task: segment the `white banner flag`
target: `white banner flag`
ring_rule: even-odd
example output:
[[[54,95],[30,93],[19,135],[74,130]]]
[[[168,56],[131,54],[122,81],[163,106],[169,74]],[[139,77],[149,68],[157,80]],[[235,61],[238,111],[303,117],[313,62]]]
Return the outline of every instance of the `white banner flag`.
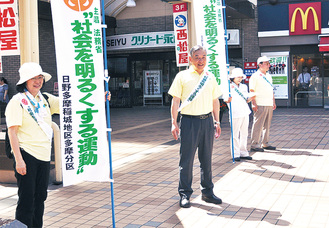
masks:
[[[56,0],[51,2],[55,41],[58,79],[59,83],[59,93],[61,101],[61,140],[62,144],[61,148],[63,177],[63,185],[66,186],[83,181],[109,181],[109,151],[106,133],[106,124],[104,94],[104,75],[103,56],[100,0],[89,1],[85,4],[80,1],[71,2],[71,1]]]
[[[225,39],[224,20],[222,10],[222,4],[221,0],[194,0],[194,11],[196,28],[197,44],[204,46],[207,50],[207,68],[209,72],[213,73],[216,78],[218,83],[221,87],[222,93],[228,92],[228,80],[227,73],[228,69],[226,65],[226,50],[225,48],[226,44]]]

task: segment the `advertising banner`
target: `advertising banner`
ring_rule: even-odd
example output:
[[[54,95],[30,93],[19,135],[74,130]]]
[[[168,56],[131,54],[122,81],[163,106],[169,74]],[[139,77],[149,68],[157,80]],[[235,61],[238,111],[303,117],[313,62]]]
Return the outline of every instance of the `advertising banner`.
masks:
[[[144,95],[151,96],[156,96],[156,97],[160,96],[160,97],[162,96],[161,91],[161,71],[157,70],[153,70],[151,71],[144,71],[144,83],[145,81],[144,88]]]
[[[274,89],[274,93],[275,99],[288,99],[288,61],[289,53],[287,52],[281,52],[275,53],[277,52],[273,52],[271,53],[262,53],[262,56],[265,55],[270,59],[270,68],[268,72],[272,77],[272,80]]]
[[[224,21],[222,10],[222,4],[221,0],[198,0],[193,2],[194,4],[195,18],[197,38],[197,44],[204,46],[207,50],[207,58],[208,60],[207,65],[208,71],[212,73],[215,77],[223,92],[228,92],[228,76],[227,78],[228,69],[226,63],[226,50],[225,48],[226,44],[225,40]]]
[[[51,4],[54,30],[59,92],[59,96],[61,100],[61,113],[60,117],[61,131],[61,152],[63,176],[63,185],[68,186],[83,181],[109,181],[109,149],[106,134],[106,124],[104,94],[104,74],[102,42],[100,1],[98,0],[90,1],[84,4],[80,1],[73,2],[72,1],[52,1]]]
[[[0,55],[3,56],[20,55],[19,40],[19,29],[18,24],[19,20],[18,15],[18,9],[17,4],[18,0],[0,0]]]
[[[187,3],[181,3],[179,4],[174,4],[173,6],[173,10],[175,38],[176,63],[177,67],[185,66],[189,66],[188,41],[188,29],[187,20],[188,22],[187,13]]]

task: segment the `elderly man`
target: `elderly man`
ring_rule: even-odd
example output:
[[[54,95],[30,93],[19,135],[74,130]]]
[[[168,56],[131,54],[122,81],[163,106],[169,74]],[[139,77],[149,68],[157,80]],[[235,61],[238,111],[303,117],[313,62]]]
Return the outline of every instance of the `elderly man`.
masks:
[[[269,140],[270,128],[273,112],[276,108],[271,75],[267,72],[270,66],[269,59],[265,56],[258,58],[257,63],[259,68],[257,72],[252,75],[249,82],[249,86],[250,92],[256,92],[256,99],[252,101],[252,108],[254,112],[254,119],[252,128],[251,139],[251,151],[258,152],[263,152],[264,149],[271,150],[275,150],[276,147],[269,145]]]
[[[198,45],[191,48],[189,60],[192,65],[188,70],[181,71],[177,74],[172,84],[168,93],[173,96],[171,108],[172,126],[172,134],[177,141],[180,133],[181,141],[179,166],[180,170],[180,174],[178,191],[180,196],[180,206],[184,208],[190,207],[190,197],[193,191],[191,186],[193,174],[193,164],[196,151],[198,148],[198,157],[200,162],[201,176],[201,182],[202,200],[211,203],[219,204],[223,201],[214,195],[213,188],[211,163],[214,135],[218,138],[221,132],[219,120],[219,102],[218,97],[222,94],[214,76],[210,73],[204,70],[206,64],[207,56],[206,49]],[[178,111],[181,111],[180,129],[177,122]],[[179,107],[181,101],[181,106]]]

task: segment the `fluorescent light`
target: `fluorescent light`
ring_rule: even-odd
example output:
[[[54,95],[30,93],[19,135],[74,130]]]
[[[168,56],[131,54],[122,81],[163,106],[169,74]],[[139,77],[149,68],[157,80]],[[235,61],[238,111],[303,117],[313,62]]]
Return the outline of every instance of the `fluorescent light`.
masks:
[[[135,7],[136,5],[135,1],[133,0],[128,0],[126,6],[129,7]]]

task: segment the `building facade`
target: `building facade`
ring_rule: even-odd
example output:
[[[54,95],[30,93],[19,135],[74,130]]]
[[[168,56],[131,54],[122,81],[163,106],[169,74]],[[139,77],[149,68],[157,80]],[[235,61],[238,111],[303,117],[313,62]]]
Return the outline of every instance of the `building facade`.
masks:
[[[259,45],[261,54],[270,57],[272,61],[270,70],[274,77],[274,84],[278,98],[276,103],[281,106],[296,107],[329,107],[329,55],[328,51],[329,21],[329,2],[320,0],[316,1],[277,0],[271,1],[258,1],[258,33]]]
[[[160,105],[170,105],[170,98],[167,92],[176,74],[185,67],[177,68],[174,43],[166,46],[160,45],[149,46],[145,45],[138,48],[120,48],[126,38],[148,36],[171,38],[174,31],[173,10],[172,3],[179,3],[180,1],[152,0],[135,0],[136,7],[126,7],[126,1],[122,0],[115,1],[105,1],[106,8],[107,40],[107,60],[110,79],[109,85],[112,95],[111,107],[125,107],[140,106],[149,104]],[[257,35],[257,7],[248,0],[232,0],[227,3],[227,27],[230,39],[228,51],[230,66],[243,68],[245,62],[255,62],[260,54]],[[58,94],[55,48],[50,2],[38,0],[39,45],[40,64],[45,72],[49,72],[53,76],[51,80],[44,85],[43,91]],[[0,76],[6,78],[9,82],[9,98],[16,94],[16,84],[19,78],[18,70],[20,66],[20,56],[2,56],[3,71]],[[157,90],[158,96],[150,97],[145,96],[149,91]],[[108,9],[112,9],[112,13],[108,13]],[[153,75],[147,78],[146,74]]]
[[[171,39],[171,45],[151,44],[150,40],[155,40],[160,37],[173,37],[174,30],[173,9],[173,4],[183,2],[181,1],[172,1],[136,0],[136,6],[132,8],[126,8],[119,13],[115,18],[115,28],[110,29],[107,39],[107,46],[109,73],[111,77],[110,84],[110,88],[112,95],[112,107],[126,107],[146,105],[150,104],[165,105],[170,105],[170,98],[167,92],[176,74],[185,67],[177,68],[174,41],[175,40]],[[256,61],[260,54],[259,49],[257,35],[257,24],[256,7],[250,2],[246,0],[233,0],[227,7],[227,26],[229,37],[229,44],[228,53],[230,66],[237,67],[243,67],[244,61]],[[158,94],[155,96],[148,96],[149,91]],[[132,44],[128,42],[132,40]]]

